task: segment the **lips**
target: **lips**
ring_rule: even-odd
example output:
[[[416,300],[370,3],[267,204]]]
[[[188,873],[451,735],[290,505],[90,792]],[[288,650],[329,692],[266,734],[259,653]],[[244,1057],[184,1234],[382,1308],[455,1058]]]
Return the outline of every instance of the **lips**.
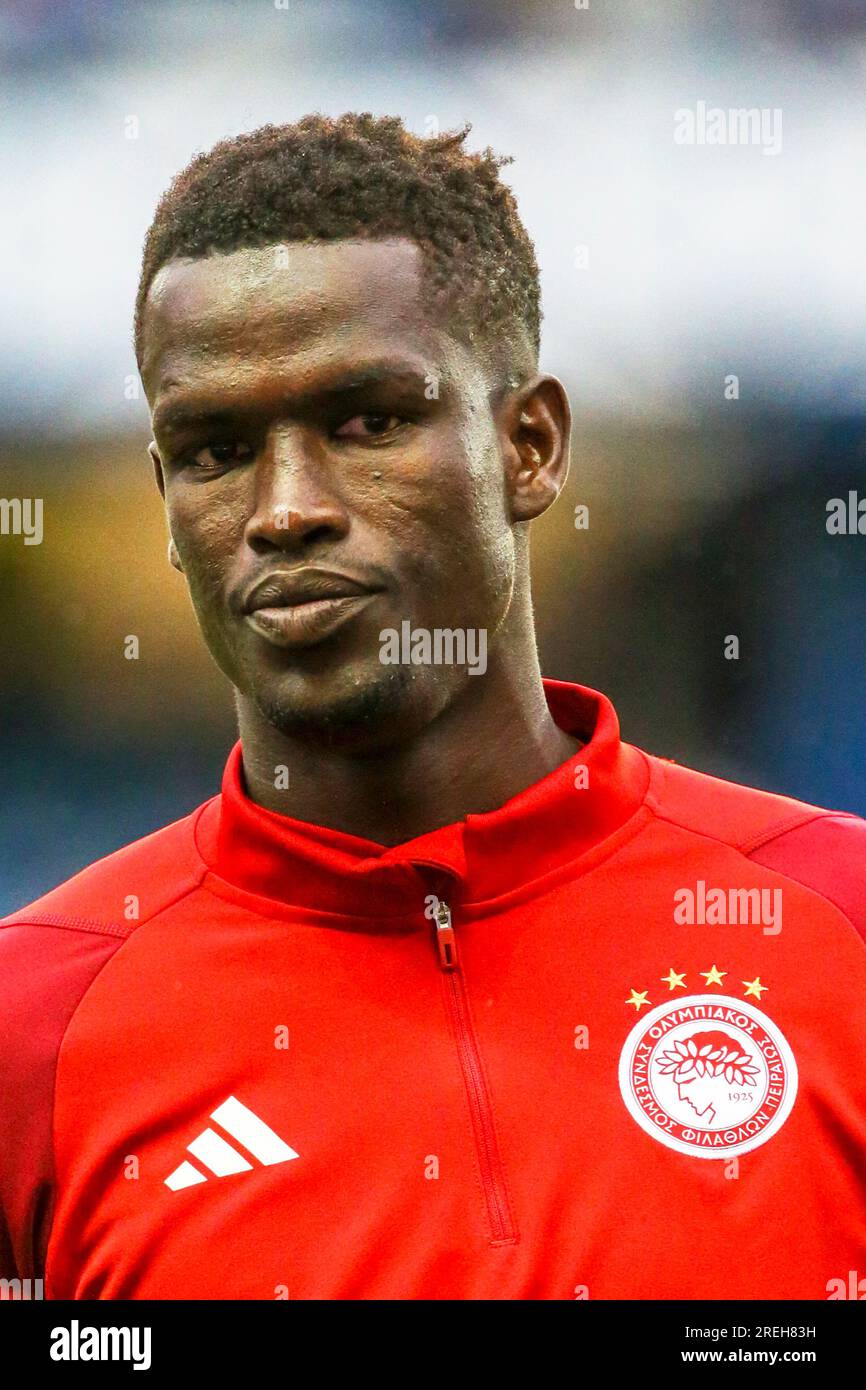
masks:
[[[273,645],[284,648],[309,646],[324,640],[373,600],[379,591],[338,572],[311,569],[271,573],[252,586],[243,603],[245,623],[258,634]]]
[[[371,588],[338,572],[307,568],[303,570],[274,572],[256,583],[249,592],[244,603],[245,611],[250,612],[263,608],[290,606],[328,599],[358,596],[375,592]]]

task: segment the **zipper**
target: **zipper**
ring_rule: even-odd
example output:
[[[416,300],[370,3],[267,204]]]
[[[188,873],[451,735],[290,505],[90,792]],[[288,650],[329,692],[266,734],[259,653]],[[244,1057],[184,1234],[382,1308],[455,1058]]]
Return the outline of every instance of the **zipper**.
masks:
[[[456,1038],[458,1054],[469,1103],[481,1181],[487,1209],[491,1245],[516,1243],[518,1235],[510,1209],[503,1166],[494,1125],[491,1102],[469,1009],[464,976],[459,962],[456,939],[450,907],[438,898],[434,919],[436,942],[440,967]]]

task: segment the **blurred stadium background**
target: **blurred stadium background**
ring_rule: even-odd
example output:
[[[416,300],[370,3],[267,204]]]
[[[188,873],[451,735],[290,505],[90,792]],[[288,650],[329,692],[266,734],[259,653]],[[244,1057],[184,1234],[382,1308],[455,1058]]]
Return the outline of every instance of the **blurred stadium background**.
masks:
[[[44,499],[44,543],[0,535],[0,733],[4,791],[0,822],[0,912],[10,911],[101,855],[187,811],[218,789],[222,763],[235,734],[230,692],[201,645],[181,580],[165,562],[166,533],[145,450],[149,434],[131,346],[131,314],[142,240],[158,194],[190,156],[222,136],[314,110],[396,112],[418,133],[473,121],[470,143],[515,155],[507,174],[539,252],[545,303],[543,366],[565,379],[577,416],[568,492],[535,532],[536,605],[545,674],[595,685],[615,699],[627,739],[692,766],[838,808],[866,813],[866,595],[863,537],[826,534],[827,500],[866,486],[866,280],[864,276],[866,9],[859,0],[658,0],[577,8],[571,0],[253,0],[127,4],[127,0],[6,0],[0,6],[3,117],[0,138],[7,193],[0,233],[5,308],[0,321],[0,494]],[[707,105],[782,109],[782,149],[675,145],[674,110]],[[724,659],[726,635],[740,636],[740,660]],[[124,659],[126,635],[140,637],[140,660]],[[739,376],[739,400],[724,399],[726,375]],[[574,529],[577,505],[589,506],[589,529]]]

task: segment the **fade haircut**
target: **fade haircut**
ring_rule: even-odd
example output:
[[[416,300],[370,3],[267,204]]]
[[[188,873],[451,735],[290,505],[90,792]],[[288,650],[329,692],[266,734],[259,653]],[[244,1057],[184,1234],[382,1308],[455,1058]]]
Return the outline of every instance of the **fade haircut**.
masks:
[[[292,124],[271,125],[220,142],[181,171],[161,198],[146,237],[135,309],[135,352],[142,366],[145,303],[153,278],[166,262],[288,242],[403,236],[416,242],[422,250],[426,301],[435,317],[451,326],[456,335],[481,354],[507,385],[517,385],[537,364],[541,315],[538,269],[533,245],[520,219],[512,192],[499,178],[500,167],[512,161],[490,150],[469,154],[463,143],[471,127],[426,138],[410,133],[398,117],[349,112],[335,119],[313,113]]]

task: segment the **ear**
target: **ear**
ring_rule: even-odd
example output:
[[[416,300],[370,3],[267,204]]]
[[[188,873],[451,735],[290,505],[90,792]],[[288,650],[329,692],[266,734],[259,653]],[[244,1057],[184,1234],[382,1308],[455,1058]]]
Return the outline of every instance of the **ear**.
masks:
[[[162,464],[155,441],[151,441],[148,450],[153,466],[156,483],[161,496],[165,502],[165,482]],[[179,572],[183,573],[183,567],[174,539],[170,536],[168,550],[168,561]]]
[[[547,375],[535,377],[510,395],[503,404],[504,416],[502,424],[506,434],[505,455],[512,520],[528,521],[544,513],[557,498],[563,487],[568,473],[571,424],[571,411],[565,388],[557,378]]]

